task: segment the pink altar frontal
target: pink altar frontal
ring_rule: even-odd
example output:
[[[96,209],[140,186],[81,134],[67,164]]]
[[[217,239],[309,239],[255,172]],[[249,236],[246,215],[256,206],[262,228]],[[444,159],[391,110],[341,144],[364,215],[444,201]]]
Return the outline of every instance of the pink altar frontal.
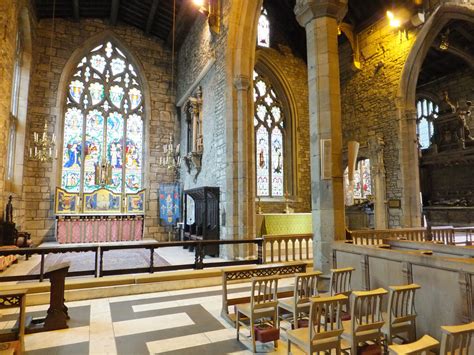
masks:
[[[56,233],[57,241],[62,244],[74,243],[120,242],[123,241],[141,241],[143,238],[143,229],[144,219],[142,215],[77,215],[73,216],[56,216]]]

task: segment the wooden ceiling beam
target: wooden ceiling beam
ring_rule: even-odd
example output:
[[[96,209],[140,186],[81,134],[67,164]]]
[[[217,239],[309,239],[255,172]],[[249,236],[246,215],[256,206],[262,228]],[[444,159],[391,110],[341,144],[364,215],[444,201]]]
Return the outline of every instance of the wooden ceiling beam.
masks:
[[[114,26],[117,24],[119,8],[120,4],[120,0],[112,0],[111,4],[110,19],[110,23],[113,27]]]
[[[446,50],[441,50],[439,47],[439,41],[435,41],[432,45],[432,47],[436,49],[438,53],[441,53],[446,52],[451,54],[465,61],[470,67],[474,69],[474,57],[472,54],[465,50],[454,45],[450,44]]]
[[[153,24],[158,7],[160,1],[158,0],[153,0],[148,17],[146,25],[145,32],[147,35],[150,34]]]
[[[471,43],[473,43],[474,41],[474,35],[470,32],[460,25],[456,25],[458,26],[454,26],[454,30],[456,31],[464,37]]]
[[[73,14],[74,20],[79,21],[80,17],[80,11],[79,4],[79,0],[73,0]]]

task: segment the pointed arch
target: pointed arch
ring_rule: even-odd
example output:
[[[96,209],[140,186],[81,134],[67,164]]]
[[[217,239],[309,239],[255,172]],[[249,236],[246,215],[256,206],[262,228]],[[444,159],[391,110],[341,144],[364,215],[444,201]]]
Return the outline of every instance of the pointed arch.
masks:
[[[129,47],[116,33],[111,30],[106,30],[84,41],[83,45],[77,48],[72,54],[63,68],[59,82],[55,109],[52,113],[57,118],[55,121],[55,133],[58,138],[57,147],[62,146],[62,139],[64,131],[64,119],[67,95],[69,82],[73,72],[80,60],[94,48],[103,43],[109,41],[123,52],[131,64],[136,68],[137,74],[142,91],[144,108],[143,113],[143,122],[144,130],[146,133],[151,114],[151,101],[149,83],[144,75],[145,71],[143,65],[135,53]],[[54,164],[54,172],[56,186],[60,186],[61,174],[61,164]],[[149,141],[149,135],[145,134],[143,143],[144,155],[144,160],[149,162],[149,150],[147,149]],[[144,164],[143,171],[145,175],[148,173],[148,165]],[[63,153],[59,148],[57,153],[60,157]]]
[[[403,219],[402,226],[406,227],[421,226],[421,206],[419,176],[419,170],[412,167],[418,165],[418,144],[416,138],[417,132],[416,121],[417,117],[416,106],[416,89],[418,78],[421,68],[429,49],[437,35],[450,20],[457,19],[474,22],[474,6],[469,4],[451,1],[438,6],[419,32],[404,65],[397,93],[397,114],[400,123],[401,141],[401,147],[400,151],[401,161],[402,184],[404,193],[402,200]]]
[[[90,193],[103,185],[116,193],[134,193],[145,187],[146,165],[148,158],[146,150],[148,137],[146,126],[150,109],[150,101],[149,92],[142,65],[124,43],[111,31],[106,31],[89,39],[71,55],[61,74],[58,93],[56,115],[56,131],[58,139],[58,151],[60,158],[56,167],[56,183],[69,191],[77,193]],[[105,180],[97,171],[107,171]]]
[[[285,122],[284,148],[285,152],[284,157],[285,161],[284,168],[285,170],[284,179],[285,193],[286,191],[292,196],[296,196],[298,192],[297,149],[295,135],[298,129],[298,122],[296,102],[293,92],[287,78],[278,65],[273,62],[269,54],[274,49],[265,48],[256,51],[256,57],[255,68],[256,72],[268,78],[276,92],[278,97],[282,104]]]

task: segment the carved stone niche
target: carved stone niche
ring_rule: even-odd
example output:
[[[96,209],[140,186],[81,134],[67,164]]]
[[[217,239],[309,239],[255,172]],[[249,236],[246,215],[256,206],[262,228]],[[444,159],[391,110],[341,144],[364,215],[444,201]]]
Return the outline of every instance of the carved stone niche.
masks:
[[[202,163],[202,156],[204,147],[203,144],[203,134],[202,99],[202,91],[200,86],[194,95],[190,97],[186,105],[187,122],[188,126],[187,147],[188,152],[184,159],[189,175],[195,169],[195,180],[201,171]]]

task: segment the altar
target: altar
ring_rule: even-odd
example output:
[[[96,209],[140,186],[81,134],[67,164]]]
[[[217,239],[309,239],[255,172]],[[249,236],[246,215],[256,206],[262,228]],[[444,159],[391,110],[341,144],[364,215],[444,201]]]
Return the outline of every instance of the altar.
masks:
[[[108,242],[139,241],[143,240],[144,226],[145,190],[123,195],[102,187],[90,193],[84,193],[82,197],[79,193],[69,192],[61,188],[57,188],[55,202],[56,226],[56,237],[58,242],[62,244],[73,243],[95,243]]]
[[[256,214],[256,233],[258,237],[265,235],[280,235],[303,234],[313,234],[312,225],[312,213],[291,213],[287,214],[281,213],[268,213],[266,214]]]

